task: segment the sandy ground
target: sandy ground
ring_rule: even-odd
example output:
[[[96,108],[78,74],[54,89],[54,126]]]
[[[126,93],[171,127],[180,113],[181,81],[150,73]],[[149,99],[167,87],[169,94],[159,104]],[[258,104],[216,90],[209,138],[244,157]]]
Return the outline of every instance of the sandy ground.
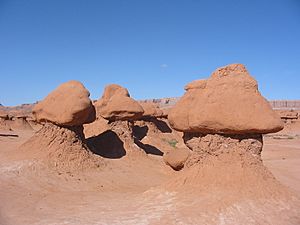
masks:
[[[150,155],[136,159],[132,157],[125,157],[120,159],[108,160],[105,167],[98,170],[81,173],[60,173],[56,171],[48,171],[32,159],[16,159],[15,155],[19,154],[18,147],[32,135],[33,131],[17,132],[20,137],[0,136],[0,225],[32,225],[101,224],[205,224],[229,224],[225,212],[221,212],[217,218],[212,218],[207,214],[198,210],[180,211],[181,206],[189,205],[193,210],[193,203],[199,199],[204,202],[212,196],[189,196],[179,204],[174,193],[159,190],[154,188],[166,181],[176,173],[164,164],[161,156]],[[264,139],[263,161],[279,181],[300,195],[300,138],[286,139],[275,139],[268,137]],[[256,224],[246,213],[244,217],[239,224]],[[257,224],[268,224],[267,220]],[[196,219],[201,214],[201,221]]]

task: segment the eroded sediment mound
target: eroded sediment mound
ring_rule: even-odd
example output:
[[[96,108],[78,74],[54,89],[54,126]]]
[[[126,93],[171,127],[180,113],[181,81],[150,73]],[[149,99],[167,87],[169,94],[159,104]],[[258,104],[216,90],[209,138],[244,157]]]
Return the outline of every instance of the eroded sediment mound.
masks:
[[[91,153],[85,144],[83,140],[83,127],[81,126],[68,127],[68,128],[58,126],[54,124],[50,123],[46,123],[38,132],[25,143],[21,146],[21,150],[26,152],[27,155],[31,155],[37,160],[42,162],[46,165],[48,165],[51,169],[55,169],[61,171],[82,171],[86,169],[96,168],[100,168],[104,166],[104,162],[102,158],[98,156]]]
[[[186,86],[187,93],[179,100],[171,110],[168,117],[170,123],[174,129],[187,132],[216,133],[227,133],[231,134],[244,133],[265,133],[276,132],[282,129],[283,125],[278,116],[271,108],[270,104],[263,98],[259,92],[257,83],[253,77],[251,77],[244,66],[240,64],[234,64],[217,69],[208,80],[194,81]]]
[[[38,122],[51,122],[58,125],[67,126],[76,126],[91,122],[95,120],[95,109],[89,97],[90,93],[80,82],[76,81],[70,81],[60,85],[60,86],[48,95],[44,100],[40,102],[35,105],[32,112],[34,116]]]
[[[130,97],[127,89],[120,86],[116,84],[112,84],[107,86],[106,85],[103,95],[95,104],[96,109],[98,118],[100,116],[106,119],[111,121],[120,120],[133,120],[137,119],[141,117],[144,111],[140,104]]]
[[[186,163],[188,167],[196,163],[203,163],[208,156],[213,157],[213,156],[217,157],[223,154],[228,154],[231,152],[237,152],[242,155],[246,155],[246,152],[252,155],[252,157],[258,158],[260,160],[261,153],[263,145],[262,134],[237,134],[233,135],[227,134],[212,134],[190,133],[184,133],[183,139],[188,148],[192,149],[192,153],[191,155]]]
[[[251,189],[261,188],[261,192],[265,189],[273,188],[272,184],[276,184],[276,188],[281,187],[271,174],[263,165],[260,155],[261,153],[263,144],[261,135],[251,135],[253,136],[241,135],[197,134],[188,134],[184,136],[185,142],[192,151],[192,154],[186,163],[188,169],[172,182],[175,189],[189,186],[202,191],[206,191],[216,189],[222,190],[228,188],[238,192],[251,192]],[[259,189],[255,191],[260,191]]]

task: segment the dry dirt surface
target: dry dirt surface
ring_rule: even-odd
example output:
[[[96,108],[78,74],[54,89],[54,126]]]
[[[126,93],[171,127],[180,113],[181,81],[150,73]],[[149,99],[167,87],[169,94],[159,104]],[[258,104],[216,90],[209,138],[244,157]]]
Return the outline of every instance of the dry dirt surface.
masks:
[[[104,158],[102,164],[97,168],[92,167],[88,170],[80,171],[73,170],[60,172],[60,170],[50,169],[44,164],[42,164],[34,154],[28,154],[22,150],[22,144],[33,136],[34,131],[27,130],[15,132],[0,132],[0,225],[66,225],[89,224],[94,225],[109,224],[221,224],[300,224],[299,217],[287,217],[285,211],[299,210],[299,208],[285,209],[285,202],[281,201],[275,203],[279,207],[273,210],[278,215],[273,215],[271,221],[267,210],[275,205],[266,199],[259,205],[245,199],[236,200],[235,196],[225,197],[226,193],[219,193],[215,195],[211,191],[207,195],[191,190],[179,196],[175,191],[164,189],[162,184],[168,183],[178,172],[165,165],[160,154],[145,154],[141,152],[136,152],[121,158],[109,159]],[[288,187],[298,195],[300,195],[300,138],[296,136],[292,138],[278,139],[271,137],[264,137],[263,162],[267,167],[281,183]],[[154,136],[148,138],[154,143]]]

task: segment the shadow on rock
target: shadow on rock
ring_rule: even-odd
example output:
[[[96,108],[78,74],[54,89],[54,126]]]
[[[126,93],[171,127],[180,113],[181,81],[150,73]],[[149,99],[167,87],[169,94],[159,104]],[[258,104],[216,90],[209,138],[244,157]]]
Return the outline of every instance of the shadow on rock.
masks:
[[[157,128],[157,129],[163,133],[172,133],[172,130],[166,122],[162,120],[156,118],[150,117],[152,118],[146,118],[143,120],[150,122],[152,122]]]
[[[161,151],[157,148],[153,146],[148,144],[144,144],[138,140],[136,138],[135,141],[134,141],[136,145],[142,149],[148,154],[150,154],[154,155],[163,156],[163,152]]]
[[[115,159],[120,158],[126,155],[126,152],[124,148],[124,144],[115,132],[109,130],[97,136],[91,137],[87,139],[86,140],[88,146],[93,153],[101,156],[105,158]]]
[[[141,140],[147,135],[149,129],[148,126],[139,126],[135,125],[133,128],[133,135],[136,139]]]

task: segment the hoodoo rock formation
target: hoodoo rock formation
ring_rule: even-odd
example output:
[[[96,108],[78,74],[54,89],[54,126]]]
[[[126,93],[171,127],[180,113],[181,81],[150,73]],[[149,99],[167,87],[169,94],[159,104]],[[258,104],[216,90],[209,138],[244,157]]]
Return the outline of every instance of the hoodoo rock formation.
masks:
[[[243,154],[249,154],[259,159],[262,149],[262,134],[267,133],[275,132],[283,129],[283,124],[277,114],[273,111],[268,103],[259,93],[257,82],[249,74],[244,66],[240,64],[234,64],[220,68],[213,72],[210,78],[206,80],[199,80],[192,82],[185,87],[187,92],[185,94],[172,109],[169,114],[169,118],[170,123],[173,128],[184,132],[184,141],[189,148],[193,151],[186,164],[188,167],[200,161],[205,161],[206,157],[217,157],[223,154],[235,152]]]
[[[278,199],[293,199],[288,197],[289,192],[282,186],[264,166],[261,159],[261,153],[263,145],[262,134],[279,131],[284,127],[278,115],[271,108],[267,101],[260,95],[256,81],[249,74],[244,66],[240,64],[233,64],[216,70],[209,79],[192,82],[185,87],[187,91],[170,112],[169,117],[170,124],[173,128],[183,132],[183,138],[186,145],[192,151],[185,164],[185,170],[166,186],[172,190],[197,191],[205,193],[210,202],[205,205],[221,204],[215,199],[220,199],[224,205],[235,205],[241,208],[234,215],[254,212],[258,206],[264,207],[264,203],[270,206],[264,214],[270,216],[269,221],[275,221],[271,217],[275,215],[279,207],[291,216],[296,212],[289,212],[291,205],[280,206]],[[241,205],[242,201],[250,198],[252,203]]]
[[[106,86],[102,96],[95,104],[97,118],[95,122],[87,126],[89,131],[93,131],[95,135],[89,138],[88,142],[91,149],[104,157],[113,158],[119,158],[125,156],[129,152],[137,152],[133,150],[140,149],[134,142],[133,131],[134,121],[142,117],[144,111],[142,107],[138,102],[131,98],[127,89],[117,84],[112,84],[107,86]],[[100,129],[102,133],[98,132]]]
[[[23,144],[22,149],[28,152],[38,156],[39,159],[43,159],[50,166],[60,170],[66,170],[70,171],[75,170],[80,170],[85,168],[100,167],[103,163],[100,157],[94,155],[89,150],[85,143],[85,138],[83,132],[83,124],[92,122],[95,118],[95,110],[89,97],[89,93],[81,83],[77,81],[70,81],[61,85],[47,96],[44,100],[35,105],[33,109],[33,114],[37,121],[44,123],[43,127],[32,137],[28,141]]]

